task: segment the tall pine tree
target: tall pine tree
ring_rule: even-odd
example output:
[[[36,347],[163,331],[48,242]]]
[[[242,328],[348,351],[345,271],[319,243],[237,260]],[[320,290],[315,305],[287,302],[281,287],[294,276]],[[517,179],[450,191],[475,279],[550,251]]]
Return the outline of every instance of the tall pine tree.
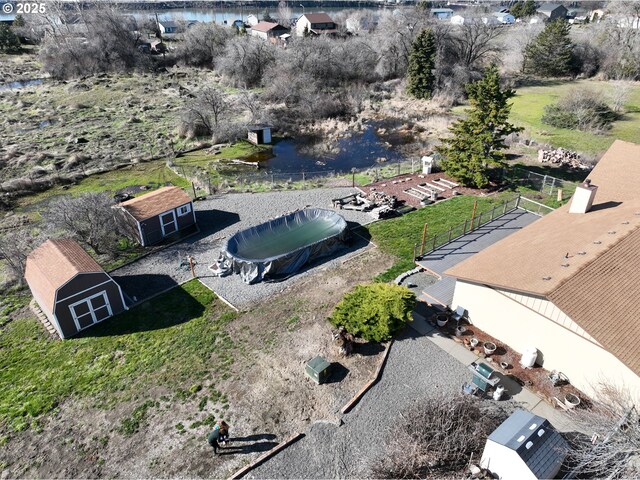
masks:
[[[409,59],[408,72],[408,85],[407,90],[410,95],[420,99],[429,99],[433,92],[435,81],[434,71],[437,51],[435,36],[431,29],[426,29],[421,32],[413,42]]]
[[[466,86],[471,107],[466,118],[455,122],[449,129],[455,136],[445,140],[437,150],[443,158],[441,162],[442,168],[450,175],[460,181],[463,185],[480,188],[487,186],[489,182],[489,171],[492,166],[504,166],[505,154],[501,151],[505,148],[504,139],[507,135],[522,130],[508,122],[511,106],[507,101],[516,94],[513,90],[500,88],[500,77],[497,66],[493,64],[487,69],[482,79]]]
[[[543,77],[558,77],[570,75],[574,68],[574,56],[573,52],[574,46],[570,38],[570,24],[563,20],[555,20],[555,21],[547,23],[543,31],[525,48],[524,55],[524,71],[536,75]]]

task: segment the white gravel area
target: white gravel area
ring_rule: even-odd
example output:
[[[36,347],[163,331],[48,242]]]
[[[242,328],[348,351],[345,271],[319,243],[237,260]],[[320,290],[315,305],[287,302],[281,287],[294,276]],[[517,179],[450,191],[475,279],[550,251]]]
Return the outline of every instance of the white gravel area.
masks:
[[[425,336],[421,336],[410,327],[393,344],[380,381],[366,394],[352,411],[342,417],[345,424],[339,427],[331,423],[315,423],[302,439],[290,446],[250,472],[246,478],[366,478],[368,464],[382,454],[386,436],[393,433],[391,428],[399,413],[421,398],[437,396],[443,393],[454,395],[458,394],[463,383],[469,380],[470,375],[465,366],[436,345]]]
[[[372,222],[372,216],[362,212],[333,209],[331,200],[349,195],[358,191],[350,187],[258,193],[229,194],[214,196],[195,203],[196,217],[201,232],[179,243],[111,272],[112,276],[120,284],[127,295],[139,301],[190,279],[191,274],[188,268],[179,268],[180,261],[189,254],[197,260],[196,272],[201,281],[234,306],[243,308],[283,290],[303,276],[312,273],[319,268],[329,268],[367,247],[369,242],[355,235],[351,247],[339,251],[332,257],[321,259],[304,270],[283,281],[275,283],[263,282],[253,285],[245,285],[237,274],[221,278],[213,276],[208,268],[217,258],[226,238],[238,231],[301,208],[318,207],[337,211],[354,227]]]

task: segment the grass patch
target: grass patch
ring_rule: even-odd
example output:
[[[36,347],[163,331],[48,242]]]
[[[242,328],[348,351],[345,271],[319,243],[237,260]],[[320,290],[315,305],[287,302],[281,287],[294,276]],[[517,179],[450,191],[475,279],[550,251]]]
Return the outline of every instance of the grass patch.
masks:
[[[234,345],[224,327],[236,316],[214,294],[196,279],[88,330],[83,335],[64,341],[50,340],[37,320],[33,318],[17,319],[4,326],[0,338],[0,389],[3,393],[0,399],[0,423],[16,430],[28,428],[37,418],[54,410],[59,403],[72,398],[90,398],[96,407],[109,408],[121,401],[130,400],[144,394],[150,386],[165,386],[173,390],[190,386],[210,374],[219,375],[227,373],[232,362]]]
[[[427,223],[427,238],[445,232],[450,228],[458,225],[471,218],[474,201],[478,202],[476,215],[488,210],[506,199],[501,197],[481,198],[469,196],[460,196],[420,209],[398,218],[375,222],[363,228],[367,229],[371,236],[373,242],[377,244],[382,251],[397,257],[396,263],[384,273],[376,277],[376,281],[390,281],[400,274],[415,267],[413,256],[414,244],[420,243],[424,224]]]
[[[527,134],[541,142],[549,143],[555,147],[562,147],[591,154],[599,154],[606,150],[617,139],[637,142],[640,129],[640,86],[636,85],[631,87],[629,97],[625,105],[626,112],[621,119],[614,122],[612,128],[605,135],[594,135],[593,133],[553,127],[542,123],[541,119],[544,112],[544,107],[559,100],[570,90],[576,88],[592,89],[600,92],[604,100],[617,86],[607,82],[591,80],[580,80],[578,81],[554,82],[544,85],[519,88],[516,96],[512,99],[513,105],[511,112],[511,118],[516,125],[524,127]]]
[[[182,155],[175,160],[176,165],[190,165],[214,162],[219,160],[242,159],[258,154],[262,154],[269,153],[273,148],[269,145],[255,145],[247,141],[243,140],[227,147],[222,148],[219,153],[215,154],[209,153],[208,149],[197,150],[192,152],[186,153]]]
[[[60,186],[55,187],[40,193],[21,198],[18,205],[24,209],[29,209],[40,203],[47,202],[50,198],[63,195],[79,196],[86,193],[99,192],[113,192],[130,186],[145,185],[152,189],[156,189],[168,183],[184,188],[190,188],[190,183],[167,168],[164,161],[154,161],[134,165],[109,172],[94,175],[84,178],[75,185],[72,185],[65,189]]]

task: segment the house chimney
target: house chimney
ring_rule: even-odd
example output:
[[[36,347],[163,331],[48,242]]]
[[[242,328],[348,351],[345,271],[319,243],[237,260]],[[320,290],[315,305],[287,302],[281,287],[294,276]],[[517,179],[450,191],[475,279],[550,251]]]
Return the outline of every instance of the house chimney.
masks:
[[[577,186],[576,190],[573,196],[569,210],[569,213],[586,213],[591,209],[596,193],[598,187],[596,185],[592,185],[590,180],[586,179],[584,182]]]

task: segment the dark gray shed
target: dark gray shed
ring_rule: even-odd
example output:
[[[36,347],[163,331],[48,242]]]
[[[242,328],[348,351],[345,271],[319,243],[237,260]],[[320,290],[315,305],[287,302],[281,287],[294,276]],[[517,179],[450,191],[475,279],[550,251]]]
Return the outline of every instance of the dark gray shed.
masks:
[[[25,278],[36,301],[61,338],[67,338],[77,333],[127,309],[123,293],[120,287],[79,244],[69,239],[49,239],[29,254],[26,261]]]
[[[559,471],[568,451],[568,444],[563,438],[553,427],[548,420],[523,410],[517,410],[492,433],[487,440],[481,461],[481,466],[503,479],[543,479],[554,478]]]
[[[161,242],[164,238],[195,225],[196,220],[191,197],[180,188],[175,186],[168,186],[154,191],[119,204],[120,208],[125,212],[125,219],[130,223],[137,235],[141,244],[147,246]]]

